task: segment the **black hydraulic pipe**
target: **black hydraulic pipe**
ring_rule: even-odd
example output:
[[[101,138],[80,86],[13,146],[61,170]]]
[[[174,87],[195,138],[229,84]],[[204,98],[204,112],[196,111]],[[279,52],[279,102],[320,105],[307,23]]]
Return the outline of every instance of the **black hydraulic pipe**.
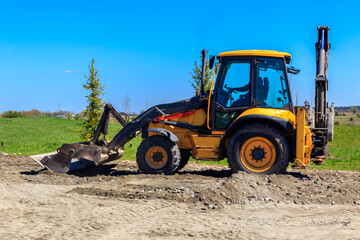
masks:
[[[205,81],[206,65],[206,50],[204,50],[206,49],[202,50],[201,55],[202,53],[202,72],[201,83],[200,96],[203,96],[205,93],[204,86],[205,88]]]

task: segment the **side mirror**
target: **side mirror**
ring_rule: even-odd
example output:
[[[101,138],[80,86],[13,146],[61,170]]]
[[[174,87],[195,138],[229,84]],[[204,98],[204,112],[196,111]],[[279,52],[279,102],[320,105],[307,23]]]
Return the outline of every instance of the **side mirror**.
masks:
[[[287,67],[287,72],[291,74],[297,74],[302,70],[298,69],[293,68],[295,67],[290,66],[291,67]]]
[[[215,60],[215,56],[210,56],[209,63],[209,69],[212,69],[214,65]]]

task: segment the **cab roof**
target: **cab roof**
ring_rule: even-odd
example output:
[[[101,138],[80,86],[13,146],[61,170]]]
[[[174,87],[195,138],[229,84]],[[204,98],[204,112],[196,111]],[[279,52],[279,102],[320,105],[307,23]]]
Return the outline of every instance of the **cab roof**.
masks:
[[[277,57],[286,58],[290,60],[292,58],[290,54],[285,52],[281,52],[270,50],[239,50],[237,51],[232,51],[224,52],[219,54],[218,57],[222,57],[241,56],[260,56],[273,57]]]

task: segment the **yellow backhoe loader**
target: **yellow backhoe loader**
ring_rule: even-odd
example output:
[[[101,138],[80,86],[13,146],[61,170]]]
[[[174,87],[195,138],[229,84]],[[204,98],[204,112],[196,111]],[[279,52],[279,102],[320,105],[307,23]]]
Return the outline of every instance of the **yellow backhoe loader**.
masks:
[[[275,174],[284,172],[291,161],[295,167],[301,168],[309,166],[309,160],[321,165],[328,157],[328,142],[333,140],[334,105],[329,108],[326,103],[328,54],[330,47],[328,40],[329,27],[318,27],[318,41],[316,45],[317,72],[315,82],[316,87],[315,110],[310,105],[294,107],[291,97],[288,74],[295,74],[300,71],[288,66],[291,60],[291,55],[284,52],[261,50],[229,51],[209,58],[209,65],[212,70],[215,66],[212,86],[209,92],[204,92],[204,80],[198,96],[174,103],[158,105],[149,109],[128,123],[110,104],[106,104],[102,117],[91,141],[82,143],[66,144],[59,148],[56,154],[43,158],[40,164],[55,172],[64,173],[97,165],[120,158],[124,151],[124,145],[138,134],[142,134],[142,142],[138,148],[136,158],[139,169],[144,173],[155,174],[174,174],[186,165],[190,157],[197,159],[218,161],[226,158],[233,172],[242,171],[259,174]],[[110,115],[117,119],[123,127],[110,142],[106,140]],[[205,72],[206,52],[202,51],[203,80]]]

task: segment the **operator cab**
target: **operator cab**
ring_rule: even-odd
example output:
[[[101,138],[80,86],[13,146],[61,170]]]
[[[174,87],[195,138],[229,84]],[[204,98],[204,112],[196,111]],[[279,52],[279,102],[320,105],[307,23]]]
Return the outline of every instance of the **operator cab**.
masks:
[[[212,119],[216,120],[212,122],[212,130],[218,130],[225,129],[244,111],[251,108],[267,108],[288,110],[294,113],[289,87],[286,64],[291,61],[291,55],[287,53],[274,51],[256,50],[249,50],[245,51],[237,51],[225,52],[218,55],[220,66],[216,82],[214,94],[212,101]]]

